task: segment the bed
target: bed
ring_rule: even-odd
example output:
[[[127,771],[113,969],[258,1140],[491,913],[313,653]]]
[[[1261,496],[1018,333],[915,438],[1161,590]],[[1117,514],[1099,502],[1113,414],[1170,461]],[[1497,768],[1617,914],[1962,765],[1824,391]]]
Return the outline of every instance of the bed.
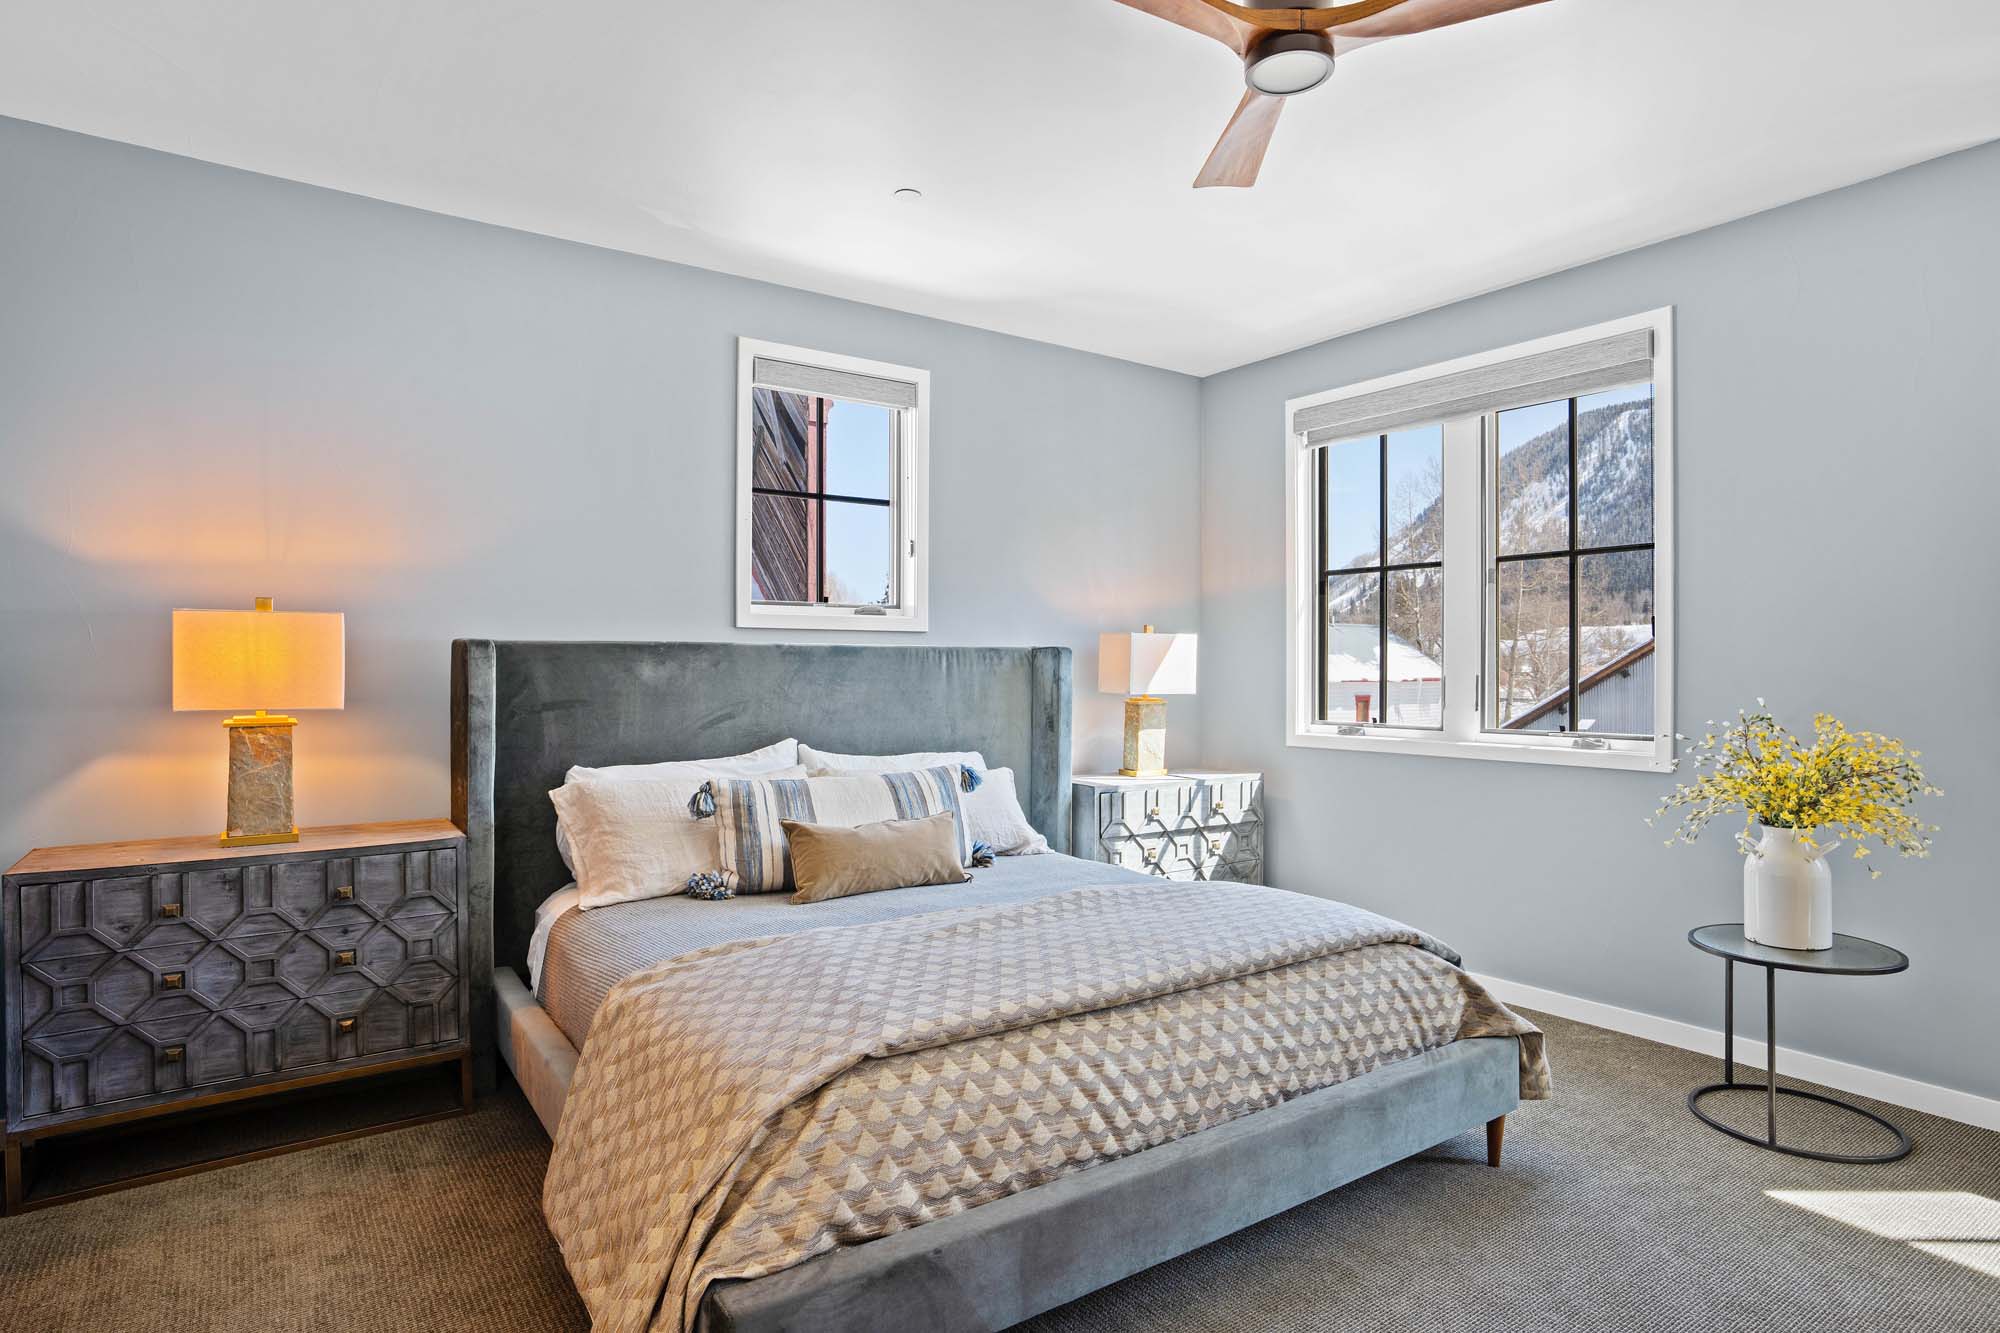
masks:
[[[689,988],[659,1003],[698,1032],[721,1023],[715,985],[752,986],[759,966],[837,972],[874,952],[879,971],[931,949],[955,1014],[1008,1008],[981,966],[994,938],[1022,942],[1027,967],[1082,969],[1042,983],[1053,993],[1090,992],[1091,1002],[927,1036],[922,1014],[886,1049],[828,1050],[841,1070],[785,1124],[842,1116],[837,1094],[864,1076],[919,1078],[924,1063],[1005,1051],[993,1043],[1074,1035],[1101,1021],[1152,1022],[1192,997],[1262,1014],[1224,986],[1317,983],[1309,968],[1391,967],[1397,995],[1456,972],[1448,949],[1396,923],[1278,890],[1174,885],[1059,854],[1002,859],[961,887],[900,890],[798,908],[777,894],[712,903],[672,897],[550,918],[539,988],[527,981],[538,911],[565,882],[548,794],[569,767],[735,753],[793,734],[826,749],[865,753],[974,748],[1015,772],[1024,811],[1057,850],[1068,846],[1071,657],[1067,649],[463,642],[452,646],[453,816],[469,836],[475,1035],[485,1087],[503,1060],[558,1143],[544,1208],[600,1326],[733,1330],[1005,1327],[1484,1124],[1496,1166],[1500,1126],[1539,1063],[1539,1038],[1502,1009],[1458,1038],[1412,1038],[1389,1058],[1355,1056],[1351,1076],[1233,1114],[1226,1105],[1176,1137],[1108,1134],[1102,1161],[1084,1154],[955,1201],[863,1218],[840,1244],[819,1236],[763,1262],[705,1271],[680,1267],[618,1307],[585,1246],[666,1187],[637,1183],[652,1167],[628,1165],[633,1124],[601,1125],[631,1094],[680,1076],[629,997]],[[798,1184],[798,1163],[773,1155],[790,1143],[759,1106],[738,1119],[768,1128],[717,1148],[732,1175],[721,1220],[702,1218],[713,1251],[763,1225],[751,1206],[773,1179]],[[1122,949],[1153,979],[1139,988],[1090,988]],[[599,1008],[621,978],[662,959],[657,985],[619,988],[620,1004]],[[823,1167],[834,1141],[800,1137]],[[804,1007],[781,1018],[787,1034],[815,1016]],[[606,1260],[620,1271],[642,1268],[621,1250]],[[1198,933],[1210,951],[1180,945]]]

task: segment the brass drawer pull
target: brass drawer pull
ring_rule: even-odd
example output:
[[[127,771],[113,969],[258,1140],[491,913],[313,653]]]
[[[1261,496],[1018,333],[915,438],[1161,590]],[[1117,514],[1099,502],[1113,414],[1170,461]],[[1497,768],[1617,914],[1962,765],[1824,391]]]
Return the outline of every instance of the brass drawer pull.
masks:
[[[159,913],[162,918],[180,918],[182,911],[181,903],[167,903],[160,906]]]
[[[352,901],[354,897],[354,891],[351,885],[344,885],[333,888],[333,898],[337,901],[345,902]]]
[[[1213,813],[1220,815],[1226,813],[1226,806],[1223,800],[1219,799],[1213,802],[1212,809]]]
[[[336,1031],[343,1034],[354,1031],[355,1019],[351,1017],[343,1017],[336,1020]]]
[[[184,974],[180,972],[162,973],[161,984],[163,989],[179,990],[184,988]]]
[[[335,951],[334,959],[336,966],[354,966],[356,961],[356,954],[353,948]]]
[[[184,1046],[176,1045],[165,1047],[161,1052],[161,1058],[164,1063],[173,1064],[180,1063],[183,1059],[185,1053]]]
[[[1148,812],[1148,819],[1153,820],[1158,820],[1161,815],[1161,809],[1157,806],[1152,806]]]

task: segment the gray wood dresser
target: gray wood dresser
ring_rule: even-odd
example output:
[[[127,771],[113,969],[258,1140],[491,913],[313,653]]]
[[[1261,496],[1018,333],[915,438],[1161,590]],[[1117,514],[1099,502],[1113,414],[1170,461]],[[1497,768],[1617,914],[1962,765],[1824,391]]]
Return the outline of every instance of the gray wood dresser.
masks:
[[[1261,775],[1253,772],[1188,772],[1157,778],[1135,778],[1112,775],[1083,775],[1073,778],[1072,854],[1172,879],[1263,883],[1265,839]]]
[[[0,884],[0,941],[4,946],[5,1202],[7,1212],[464,1110],[471,1096],[468,997],[461,964],[468,956],[465,836],[445,820],[307,828],[296,843],[226,848],[207,837],[37,849],[17,863]],[[454,1065],[445,1103],[420,1116],[362,1125],[340,1121],[339,1131],[275,1145],[259,1137],[254,1152],[198,1153],[196,1161],[168,1165],[142,1162],[140,1174],[57,1195],[33,1194],[36,1153],[57,1144],[92,1143],[125,1126],[162,1138],[160,1118],[255,1099],[259,1116],[278,1095],[427,1067]]]

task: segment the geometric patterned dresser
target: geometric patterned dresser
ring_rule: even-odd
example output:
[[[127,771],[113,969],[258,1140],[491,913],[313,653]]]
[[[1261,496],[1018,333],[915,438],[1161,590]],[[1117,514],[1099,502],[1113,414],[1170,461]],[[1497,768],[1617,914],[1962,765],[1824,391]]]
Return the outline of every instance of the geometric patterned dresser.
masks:
[[[1160,778],[1137,778],[1114,775],[1088,775],[1073,777],[1072,850],[1074,855],[1176,880],[1223,880],[1250,883],[1263,883],[1265,843],[1261,774],[1245,772],[1176,772]]]
[[[23,1207],[32,1147],[43,1140],[223,1103],[434,1064],[459,1063],[460,1102],[469,1102],[466,865],[464,835],[446,820],[304,829],[297,843],[225,848],[212,837],[39,849],[18,862],[0,885],[0,978],[4,978],[5,1206],[10,1213]]]

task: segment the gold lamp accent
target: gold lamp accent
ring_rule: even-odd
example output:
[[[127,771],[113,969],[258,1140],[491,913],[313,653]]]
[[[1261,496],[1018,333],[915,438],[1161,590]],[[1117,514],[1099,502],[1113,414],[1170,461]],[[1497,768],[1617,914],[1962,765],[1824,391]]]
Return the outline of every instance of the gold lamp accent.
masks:
[[[1126,695],[1121,776],[1165,777],[1166,701],[1159,695],[1196,693],[1197,634],[1156,634],[1152,625],[1145,625],[1141,633],[1112,633],[1100,634],[1099,691]]]
[[[237,714],[223,720],[229,736],[228,822],[219,842],[226,846],[292,842],[299,837],[293,814],[293,731],[298,719],[268,709],[339,709],[344,707],[344,617],[342,613],[276,612],[271,597],[257,597],[254,610],[173,610],[172,708],[176,711],[231,711]]]

